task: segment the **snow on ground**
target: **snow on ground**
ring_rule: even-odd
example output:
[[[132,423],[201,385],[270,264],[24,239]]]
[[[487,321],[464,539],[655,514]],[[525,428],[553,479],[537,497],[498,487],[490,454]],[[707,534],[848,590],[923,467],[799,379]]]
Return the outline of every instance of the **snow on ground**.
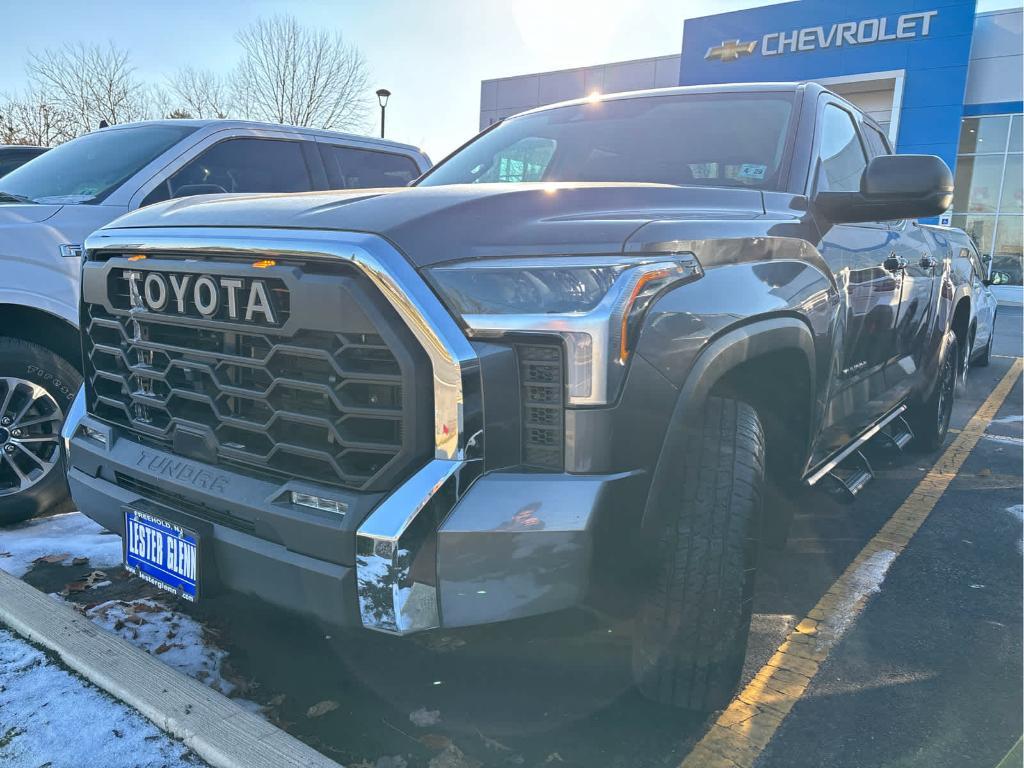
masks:
[[[58,562],[68,561],[69,565],[73,558],[88,557],[90,566],[101,568],[119,565],[122,560],[122,547],[120,537],[105,530],[80,512],[38,518],[9,528],[0,529],[0,569],[20,578],[28,572],[37,558],[64,556]]]
[[[163,733],[135,711],[115,700],[74,674],[67,671],[41,651],[4,629],[0,629],[0,764],[8,768],[37,768],[44,765],[53,768],[191,768],[205,764],[182,744]]]
[[[149,599],[136,599],[131,601],[115,600],[106,602],[88,609],[85,615],[95,623],[154,655],[170,666],[206,684],[210,687],[226,695],[233,693],[237,686],[223,677],[226,651],[218,647],[210,632],[187,615],[168,609],[157,601]]]

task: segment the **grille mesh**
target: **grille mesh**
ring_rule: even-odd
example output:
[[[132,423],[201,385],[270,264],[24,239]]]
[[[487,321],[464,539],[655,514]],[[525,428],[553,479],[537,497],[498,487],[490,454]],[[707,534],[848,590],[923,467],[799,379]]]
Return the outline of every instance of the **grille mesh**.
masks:
[[[526,465],[548,469],[561,469],[564,464],[564,402],[563,357],[561,348],[553,345],[534,345],[518,344],[516,348],[519,366],[523,414],[522,431],[523,460]]]
[[[84,348],[89,412],[104,420],[138,434],[147,442],[174,451],[175,432],[180,426],[201,435],[213,435],[210,460],[250,474],[304,479],[366,490],[383,474],[393,472],[403,450],[409,398],[402,398],[405,382],[398,358],[379,335],[301,330],[288,336],[276,335],[275,329],[247,326],[241,332],[149,313],[111,313],[98,303],[83,306]],[[113,294],[110,302],[116,307],[121,295]]]

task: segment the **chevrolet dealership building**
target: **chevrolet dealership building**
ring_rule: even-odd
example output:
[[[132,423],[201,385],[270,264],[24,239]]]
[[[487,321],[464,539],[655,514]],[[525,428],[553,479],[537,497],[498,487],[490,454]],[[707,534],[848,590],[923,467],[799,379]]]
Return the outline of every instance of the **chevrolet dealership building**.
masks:
[[[1020,301],[1022,289],[1022,116],[1024,99],[1021,8],[977,14],[974,0],[863,0],[845,4],[830,0],[804,0],[686,20],[681,54],[484,81],[481,87],[480,129],[500,119],[532,107],[593,94],[662,87],[727,82],[812,80],[825,84],[873,116],[885,128],[898,152],[938,154],[955,170],[956,184],[954,207],[946,219],[973,234],[989,264],[1001,300]]]

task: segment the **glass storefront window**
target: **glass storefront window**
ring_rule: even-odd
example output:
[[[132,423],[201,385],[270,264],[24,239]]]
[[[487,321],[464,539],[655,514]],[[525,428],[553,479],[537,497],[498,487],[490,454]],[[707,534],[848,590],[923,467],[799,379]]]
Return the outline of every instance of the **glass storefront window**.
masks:
[[[991,252],[996,219],[995,215],[973,216],[954,214],[951,221],[952,226],[962,229],[972,238],[983,259],[987,261]]]
[[[958,150],[959,154],[1005,153],[1010,118],[1007,114],[1002,116],[964,118],[962,122],[960,140]]]
[[[1013,116],[1008,149],[1009,152],[1022,152],[1022,122],[1024,122],[1024,116],[1018,114]]]
[[[1017,215],[1007,215],[999,217],[992,257],[991,276],[1000,284],[1021,285],[1024,271],[1024,247],[1022,247],[1022,224],[1024,217]]]
[[[990,271],[989,275],[996,285],[1021,286],[1024,281],[1024,249],[1022,245],[1022,224],[1024,220],[1024,155],[1022,151],[1022,135],[1024,116],[1016,114],[963,118],[956,167],[952,224],[965,230],[974,240]]]
[[[1020,213],[1024,212],[1022,205],[1022,196],[1024,196],[1024,165],[1021,154],[1011,154],[1007,155],[999,208],[999,213]]]
[[[957,166],[954,202],[954,211],[969,213],[996,213],[999,201],[999,195],[1003,176],[1004,154],[997,155],[967,156],[959,158]]]

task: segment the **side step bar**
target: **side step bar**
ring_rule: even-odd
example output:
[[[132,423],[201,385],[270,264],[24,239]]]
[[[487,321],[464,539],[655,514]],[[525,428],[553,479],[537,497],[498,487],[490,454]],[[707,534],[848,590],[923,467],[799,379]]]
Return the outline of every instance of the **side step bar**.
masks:
[[[878,438],[891,448],[898,453],[902,453],[907,445],[913,440],[914,436],[912,429],[906,419],[901,415],[896,418],[888,422],[878,434]]]
[[[900,429],[892,439],[894,443],[905,445],[912,439],[913,435],[902,416],[907,409],[907,405],[900,405],[877,421],[843,449],[815,468],[805,481],[808,486],[813,486],[824,477],[829,475],[855,453],[860,454],[860,459],[853,459],[854,466],[862,469],[867,466],[868,478],[859,484],[854,494],[860,490],[873,475],[869,465],[861,452],[861,448],[884,428],[896,419],[900,419],[905,430]]]
[[[843,462],[835,467],[828,473],[828,477],[836,483],[839,490],[845,494],[851,500],[873,479],[874,475],[872,468],[863,452],[858,450],[849,455]]]

